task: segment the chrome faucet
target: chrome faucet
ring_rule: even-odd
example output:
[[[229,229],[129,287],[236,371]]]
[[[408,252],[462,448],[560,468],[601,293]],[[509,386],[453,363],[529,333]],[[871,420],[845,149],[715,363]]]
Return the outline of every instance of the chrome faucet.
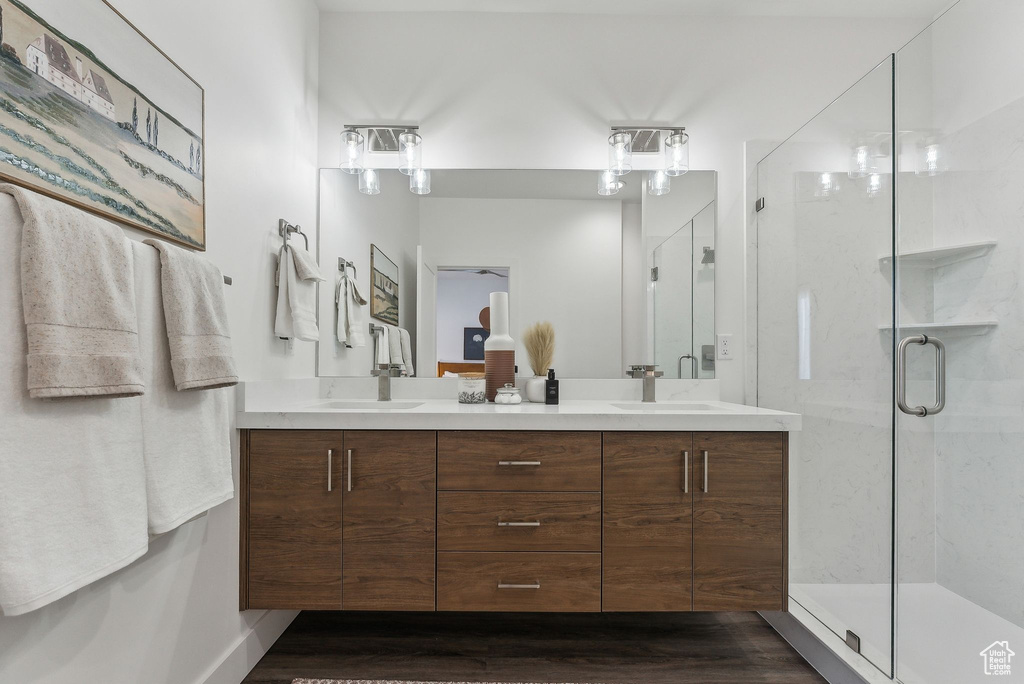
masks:
[[[371,372],[371,376],[376,376],[378,379],[378,401],[391,401],[391,378],[400,376],[402,368],[401,364],[378,364]]]
[[[657,377],[662,377],[665,373],[656,370],[657,365],[632,365],[626,375],[630,377],[643,380],[643,397],[642,401],[645,403],[655,403],[655,381]]]

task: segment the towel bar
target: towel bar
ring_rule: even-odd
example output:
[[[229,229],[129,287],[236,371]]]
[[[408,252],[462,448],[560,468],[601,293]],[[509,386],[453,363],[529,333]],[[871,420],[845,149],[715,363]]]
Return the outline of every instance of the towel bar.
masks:
[[[293,225],[289,223],[284,219],[279,219],[279,234],[283,238],[285,247],[288,248],[289,236],[290,234],[295,233],[303,237],[307,252],[309,249],[309,244],[307,235],[303,233],[301,227],[297,225]]]
[[[358,280],[358,275],[356,267],[354,263],[343,258],[344,257],[338,257],[338,270],[347,276],[346,270],[349,266],[352,268],[354,277]]]

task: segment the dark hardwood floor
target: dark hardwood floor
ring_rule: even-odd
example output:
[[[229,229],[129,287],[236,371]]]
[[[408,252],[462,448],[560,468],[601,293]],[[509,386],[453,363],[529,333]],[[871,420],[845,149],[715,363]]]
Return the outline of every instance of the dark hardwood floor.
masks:
[[[289,684],[293,678],[379,679],[458,681],[683,684],[796,684],[825,682],[757,613],[551,614],[380,613],[302,612],[242,684]]]

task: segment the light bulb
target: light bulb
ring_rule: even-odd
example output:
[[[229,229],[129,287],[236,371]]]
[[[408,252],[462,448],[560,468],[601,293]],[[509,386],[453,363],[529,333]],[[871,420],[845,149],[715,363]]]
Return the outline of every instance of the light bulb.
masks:
[[[664,145],[665,167],[665,173],[669,176],[679,176],[688,172],[689,168],[689,156],[688,135],[682,131],[671,134],[666,140]]]
[[[648,179],[648,193],[653,196],[658,196],[668,194],[671,188],[671,179],[667,172],[663,170],[649,172]]]
[[[882,185],[881,180],[881,175],[877,173],[874,173],[869,176],[867,191],[868,197],[875,197],[880,193]]]
[[[364,194],[371,195],[376,195],[380,193],[379,175],[375,169],[366,168],[359,177],[359,191]]]
[[[363,135],[356,130],[351,129],[345,131],[341,134],[342,142],[340,169],[345,172],[351,174],[359,174],[363,172],[363,161],[364,139]]]
[[[631,163],[631,134],[624,132],[618,132],[611,135],[608,140],[609,148],[609,171],[616,176],[624,175],[630,172],[632,168]]]
[[[607,196],[616,194],[625,184],[613,171],[610,170],[600,171],[598,186],[598,195]]]
[[[868,176],[872,170],[872,165],[871,156],[867,145],[860,145],[855,147],[851,156],[851,168],[848,175],[852,178],[862,178]]]
[[[431,186],[430,171],[426,169],[417,168],[410,175],[410,190],[415,194],[422,195],[426,195],[430,193]]]
[[[399,171],[406,175],[412,175],[414,171],[421,168],[422,162],[421,156],[422,150],[422,139],[419,134],[412,132],[407,132],[399,135]]]

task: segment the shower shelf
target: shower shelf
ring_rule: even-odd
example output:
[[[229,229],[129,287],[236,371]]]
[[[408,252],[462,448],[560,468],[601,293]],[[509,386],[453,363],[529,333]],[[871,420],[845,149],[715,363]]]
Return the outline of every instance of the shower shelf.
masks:
[[[900,333],[907,335],[920,334],[959,336],[979,336],[987,334],[997,327],[998,322],[993,320],[975,321],[956,322],[903,324],[899,326]],[[891,325],[881,325],[878,329],[882,332],[891,332],[893,329]]]
[[[996,245],[996,241],[982,241],[973,243],[930,248],[905,252],[898,255],[897,259],[901,265],[928,268],[937,268],[980,257],[985,255],[992,251]],[[880,263],[885,266],[891,266],[892,260],[891,254],[879,258]]]

